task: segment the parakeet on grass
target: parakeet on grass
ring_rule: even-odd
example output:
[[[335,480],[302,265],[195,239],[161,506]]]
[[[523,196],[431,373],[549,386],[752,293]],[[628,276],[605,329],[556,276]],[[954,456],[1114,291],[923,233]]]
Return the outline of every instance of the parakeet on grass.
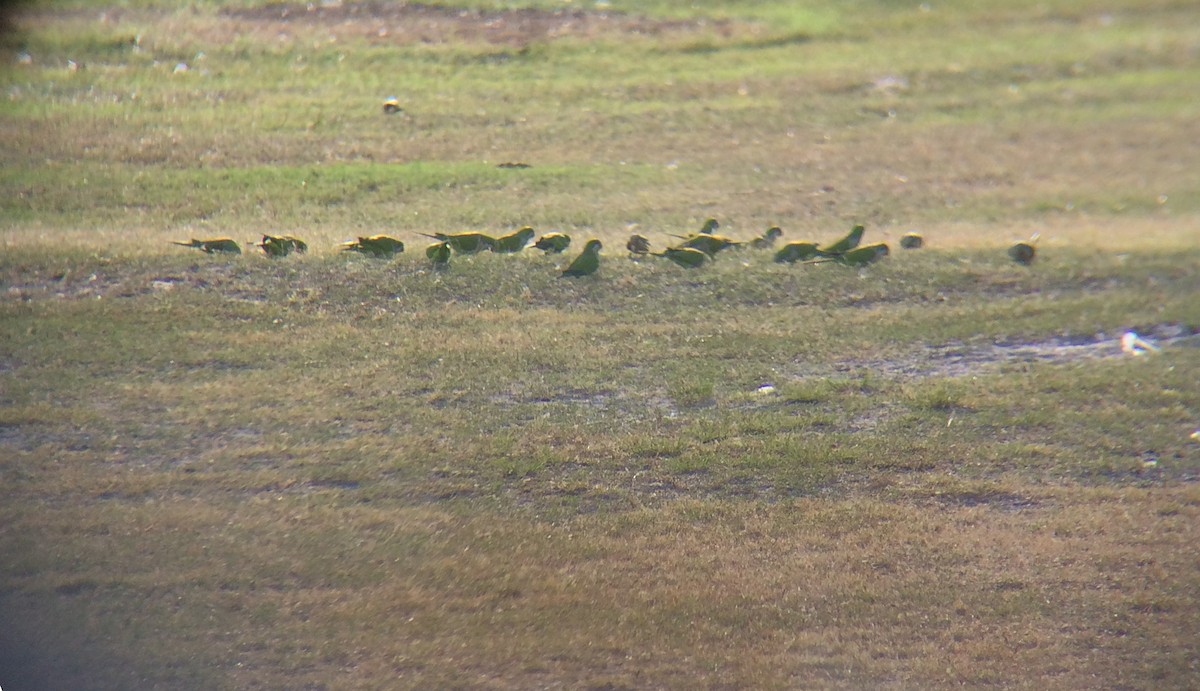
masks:
[[[591,239],[586,244],[581,254],[562,272],[561,276],[568,277],[578,277],[591,275],[596,272],[600,264],[599,253],[602,247],[601,240]]]

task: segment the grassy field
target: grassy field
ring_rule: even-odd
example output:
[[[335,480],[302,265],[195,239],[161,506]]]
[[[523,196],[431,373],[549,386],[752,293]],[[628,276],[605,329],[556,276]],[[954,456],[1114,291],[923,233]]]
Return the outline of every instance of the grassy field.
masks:
[[[448,2],[444,4],[78,1],[24,5],[0,44],[0,686],[20,689],[729,688],[1039,688],[1186,689],[1200,681],[1200,284],[1200,8],[1185,0],[957,2]],[[831,242],[860,222],[892,255],[866,268],[774,263],[768,250],[732,249],[696,271],[624,252],[631,231],[663,248],[712,217],[739,240],[779,224],[787,241]],[[422,232],[505,233],[526,226],[573,235],[566,255],[456,255],[445,272],[429,266]],[[389,261],[338,252],[339,242],[378,232],[404,239],[409,250]],[[606,244],[595,276],[563,280],[558,273],[590,237]],[[252,247],[265,231],[304,237],[309,253],[272,260]],[[206,255],[168,241],[233,236],[244,255]],[[1030,267],[1011,263],[1005,249],[1037,232],[1039,256]],[[1131,329],[1163,349],[1134,358],[1118,342]],[[900,235],[922,232],[925,249],[899,250]],[[403,114],[382,113],[387,96],[399,98]]]

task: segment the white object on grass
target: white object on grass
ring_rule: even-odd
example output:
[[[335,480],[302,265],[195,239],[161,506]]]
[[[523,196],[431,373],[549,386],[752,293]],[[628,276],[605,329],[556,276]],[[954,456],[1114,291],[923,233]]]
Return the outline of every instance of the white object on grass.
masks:
[[[1122,337],[1121,342],[1122,350],[1129,354],[1137,356],[1151,351],[1155,352],[1160,351],[1160,348],[1154,344],[1141,338],[1134,331],[1128,331]]]

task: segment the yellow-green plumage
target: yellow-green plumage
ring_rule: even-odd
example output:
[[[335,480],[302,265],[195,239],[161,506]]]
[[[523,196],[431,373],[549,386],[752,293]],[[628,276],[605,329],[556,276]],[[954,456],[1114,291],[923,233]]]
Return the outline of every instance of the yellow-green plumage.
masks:
[[[1008,248],[1008,254],[1013,261],[1019,264],[1028,266],[1033,262],[1036,256],[1036,248],[1033,244],[1026,242],[1019,242]]]
[[[1013,261],[1019,264],[1028,266],[1033,262],[1036,256],[1036,244],[1040,237],[1040,233],[1034,233],[1027,242],[1018,242],[1009,248],[1008,254]]]
[[[708,233],[710,234],[698,234],[685,237],[680,247],[695,249],[705,253],[710,257],[714,257],[720,251],[727,248],[736,246],[740,243],[727,237]]]
[[[818,252],[823,256],[835,256],[852,250],[858,246],[866,229],[861,225],[855,225],[847,235],[834,243],[825,247],[819,248]]]
[[[755,249],[769,249],[774,246],[775,241],[783,234],[781,228],[774,226],[769,228],[759,237],[752,240],[750,245]]]
[[[452,234],[437,233],[425,235],[443,242],[447,242],[454,252],[460,254],[471,254],[496,248],[496,239],[486,234],[475,232],[464,232]]]
[[[591,239],[586,244],[581,254],[562,272],[561,276],[568,277],[578,277],[591,275],[598,270],[600,263],[599,253],[602,247],[601,240]]]
[[[839,263],[849,266],[859,267],[868,265],[890,254],[890,250],[887,244],[883,243],[878,243],[870,245],[866,245],[844,253],[838,259]]]
[[[434,243],[428,246],[425,251],[427,258],[429,258],[435,268],[443,268],[448,265],[451,255],[451,250],[448,242]]]
[[[264,234],[261,242],[257,244],[268,256],[275,257],[281,257],[288,256],[291,252],[304,253],[307,251],[307,244],[298,238],[289,235],[279,236],[273,236],[268,234]]]
[[[360,237],[356,240],[346,242],[341,245],[342,251],[352,251],[378,258],[387,258],[404,251],[405,247],[403,241],[384,235],[376,235],[367,237]]]
[[[661,253],[656,253],[654,256],[664,257],[678,265],[688,268],[697,268],[703,265],[706,261],[710,259],[710,256],[701,250],[689,247],[677,247],[675,248],[667,248]]]
[[[498,253],[514,253],[519,252],[525,248],[535,235],[535,231],[532,227],[526,226],[508,235],[496,238],[492,251]]]
[[[853,267],[864,267],[882,258],[890,253],[889,247],[884,243],[877,243],[860,247],[837,255],[833,257],[811,261],[806,263],[823,263],[834,262]]]
[[[541,250],[546,254],[556,254],[565,251],[569,246],[571,242],[571,238],[565,234],[556,232],[552,232],[542,236],[534,243],[534,247]]]
[[[774,255],[774,261],[778,263],[794,263],[798,261],[806,261],[819,254],[817,244],[812,242],[793,242],[785,245]]]
[[[901,237],[899,244],[902,249],[917,249],[924,246],[924,238],[919,234],[914,232],[910,232]]]
[[[708,218],[698,233],[703,234],[711,234],[721,226],[715,218]]]
[[[208,254],[219,253],[241,254],[241,248],[233,239],[227,238],[215,238],[211,239],[192,239],[188,242],[171,241],[172,244],[199,249]]]

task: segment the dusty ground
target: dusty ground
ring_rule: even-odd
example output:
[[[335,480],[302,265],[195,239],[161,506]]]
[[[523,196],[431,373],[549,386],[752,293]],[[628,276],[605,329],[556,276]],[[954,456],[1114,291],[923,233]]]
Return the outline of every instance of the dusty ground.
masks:
[[[569,9],[554,11],[527,8],[498,11],[453,8],[415,3],[359,2],[325,2],[321,3],[274,3],[249,7],[227,7],[220,10],[217,16],[236,26],[235,35],[286,39],[297,33],[324,32],[324,38],[362,38],[381,45],[468,43],[481,42],[517,48],[544,41],[565,38],[591,39],[607,35],[656,36],[702,30],[722,36],[753,29],[750,25],[729,20],[662,20],[616,11],[588,11]],[[99,19],[107,23],[130,23],[162,15],[158,10],[119,8],[62,10],[34,7],[11,12],[10,26],[43,26],[54,21]],[[209,27],[213,31],[229,31],[232,27]]]
[[[593,37],[602,33],[621,33],[657,36],[666,32],[693,29],[706,25],[701,21],[672,21],[652,20],[619,12],[590,12],[578,10],[545,11],[536,9],[521,9],[506,11],[488,11],[443,7],[413,3],[349,2],[330,2],[321,4],[279,3],[244,9],[226,9],[221,14],[242,21],[254,22],[281,33],[298,24],[315,24],[340,32],[397,43],[442,43],[454,41],[485,41],[496,44],[523,45],[538,41],[566,37]],[[718,30],[728,30],[729,22],[708,24]]]

